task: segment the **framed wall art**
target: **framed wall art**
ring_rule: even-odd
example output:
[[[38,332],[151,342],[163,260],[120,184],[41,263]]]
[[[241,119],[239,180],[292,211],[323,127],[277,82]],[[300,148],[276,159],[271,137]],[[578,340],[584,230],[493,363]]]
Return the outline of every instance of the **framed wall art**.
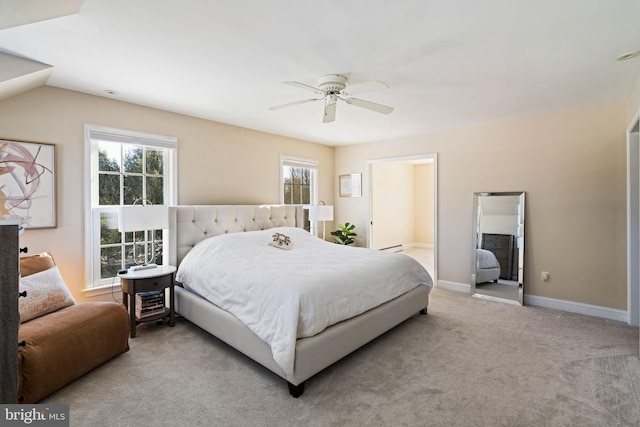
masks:
[[[360,173],[356,173],[352,174],[339,175],[339,185],[340,197],[362,197],[362,192],[361,188],[362,179]]]
[[[0,217],[9,218],[21,217],[24,228],[49,228],[56,227],[55,158],[55,145],[44,143],[4,140],[0,138]]]

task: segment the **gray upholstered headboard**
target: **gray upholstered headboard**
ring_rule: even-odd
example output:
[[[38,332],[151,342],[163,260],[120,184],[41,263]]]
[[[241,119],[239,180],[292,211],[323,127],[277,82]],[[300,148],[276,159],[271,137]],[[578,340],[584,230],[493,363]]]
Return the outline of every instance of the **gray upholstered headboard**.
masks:
[[[303,227],[303,207],[299,205],[181,205],[169,207],[169,263],[177,267],[187,252],[203,239],[221,234],[238,232],[255,231],[284,226],[297,227]]]

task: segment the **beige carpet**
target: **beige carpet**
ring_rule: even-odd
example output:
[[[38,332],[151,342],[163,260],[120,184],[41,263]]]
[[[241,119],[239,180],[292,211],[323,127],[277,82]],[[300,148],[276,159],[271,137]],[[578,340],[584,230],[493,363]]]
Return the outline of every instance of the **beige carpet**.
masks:
[[[435,288],[427,316],[416,316],[309,380],[304,395],[298,399],[291,398],[283,380],[182,319],[172,328],[150,324],[139,327],[137,337],[130,340],[131,350],[51,396],[44,403],[70,403],[70,426],[401,426],[640,426],[640,362],[638,358],[638,329],[616,322],[540,308],[515,306],[472,298],[465,294]]]

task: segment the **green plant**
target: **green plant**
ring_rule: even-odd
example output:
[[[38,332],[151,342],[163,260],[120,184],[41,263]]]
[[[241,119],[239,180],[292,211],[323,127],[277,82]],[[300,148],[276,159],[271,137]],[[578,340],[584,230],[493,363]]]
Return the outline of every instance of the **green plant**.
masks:
[[[352,238],[358,235],[353,231],[356,226],[347,222],[344,224],[339,224],[337,230],[331,232],[331,235],[334,236],[335,242],[336,243],[344,245],[348,245],[355,242],[355,239]]]

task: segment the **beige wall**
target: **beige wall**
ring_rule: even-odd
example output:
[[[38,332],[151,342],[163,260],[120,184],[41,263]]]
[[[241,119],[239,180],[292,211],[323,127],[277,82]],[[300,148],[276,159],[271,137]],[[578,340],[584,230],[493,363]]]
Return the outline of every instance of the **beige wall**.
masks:
[[[56,143],[57,199],[58,227],[53,229],[26,230],[21,239],[21,246],[29,246],[29,253],[34,254],[46,250],[53,254],[66,281],[76,299],[83,300],[84,278],[84,145],[83,127],[85,123],[178,137],[178,203],[183,204],[242,204],[279,203],[280,154],[318,159],[319,163],[319,198],[330,203],[334,198],[334,148],[326,146],[259,132],[112,100],[49,87],[43,87],[0,102],[0,138]],[[329,230],[334,224],[327,224]]]
[[[372,180],[375,191],[372,197],[372,215],[373,223],[371,245],[373,249],[382,249],[413,242],[415,231],[415,212],[414,169],[412,164],[393,162],[395,163],[383,163],[371,164]],[[357,223],[361,232],[365,232],[366,223]]]
[[[415,174],[415,238],[413,243],[434,244],[434,164],[419,164],[414,166]]]
[[[370,246],[375,249],[380,249],[389,247],[416,243],[433,244],[434,229],[433,164],[414,164],[410,162],[400,161],[371,163],[371,176],[372,186],[371,199],[373,227]],[[367,223],[363,222],[359,227],[366,227]],[[364,247],[366,240],[360,242]]]
[[[53,253],[75,297],[82,301],[84,284],[84,152],[83,127],[86,123],[175,136],[179,139],[179,203],[279,203],[279,154],[316,158],[320,161],[319,198],[328,202],[335,201],[336,223],[348,221],[364,225],[369,216],[367,160],[438,153],[438,268],[440,280],[469,284],[470,277],[472,194],[477,191],[527,191],[527,223],[525,293],[626,310],[626,246],[625,133],[627,124],[640,105],[640,88],[637,84],[629,102],[534,117],[437,134],[376,143],[334,148],[59,89],[44,87],[0,102],[0,136],[4,138],[55,143],[57,152],[58,228],[25,231],[21,245],[30,247],[30,254],[48,250]],[[363,173],[363,198],[334,198],[338,183],[338,174]],[[551,280],[545,283],[539,279],[542,270],[551,272]],[[366,241],[366,227],[359,227],[359,245]]]
[[[638,113],[640,109],[640,76],[636,82],[628,101],[627,110],[627,123],[629,127],[632,124],[633,120],[637,118]]]
[[[473,193],[480,191],[525,191],[527,195],[526,214],[525,293],[546,297],[626,310],[626,183],[625,136],[627,116],[627,103],[608,105],[510,121],[432,135],[420,136],[371,144],[336,147],[335,174],[365,172],[367,160],[433,153],[438,153],[438,280],[469,284],[471,272],[472,216]],[[368,198],[356,199],[336,198],[336,221],[366,222],[368,215]],[[540,277],[542,270],[550,272],[551,280],[543,283]],[[369,182],[363,182],[363,195],[369,191]],[[360,242],[366,242],[366,236],[360,236]]]

